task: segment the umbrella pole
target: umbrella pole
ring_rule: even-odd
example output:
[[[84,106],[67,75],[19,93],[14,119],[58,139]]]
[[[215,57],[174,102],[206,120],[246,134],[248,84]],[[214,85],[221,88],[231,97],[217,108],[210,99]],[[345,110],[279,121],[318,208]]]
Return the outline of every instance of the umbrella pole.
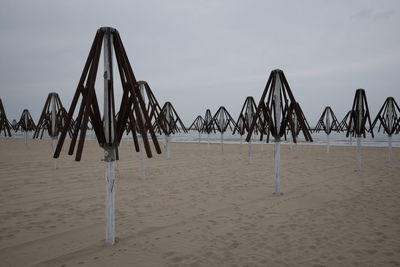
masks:
[[[331,135],[327,134],[327,146],[326,150],[327,148],[327,153],[331,152],[330,151],[330,136]]]
[[[361,137],[359,136],[357,136],[356,140],[357,140],[356,157],[356,171],[361,171]]]
[[[250,139],[248,143],[248,164],[251,164],[252,162],[253,157],[252,144],[252,140]]]
[[[106,203],[105,207],[106,207],[105,213],[106,217],[106,243],[113,245],[115,242],[115,182],[114,184],[115,178],[115,150],[112,148],[105,149],[105,154],[106,170],[105,174],[106,182]]]
[[[221,152],[224,152],[224,145],[223,140],[224,142],[223,137],[223,132],[221,132]]]
[[[276,139],[275,142],[275,149],[274,153],[275,159],[275,164],[274,168],[275,172],[275,190],[274,194],[277,195],[282,195],[280,187],[281,187],[280,180],[280,141]]]
[[[56,147],[57,147],[57,138],[52,138],[52,155],[54,155]],[[52,166],[53,164],[53,169],[57,169],[57,159],[53,157],[52,164],[53,162]]]
[[[166,154],[167,159],[170,159],[170,144],[169,135],[165,135],[165,143],[167,155]]]
[[[144,152],[145,148],[144,147],[143,139],[140,135],[139,141],[140,151],[139,150],[140,156],[140,160],[139,175],[139,179],[143,180],[145,177],[144,157]]]

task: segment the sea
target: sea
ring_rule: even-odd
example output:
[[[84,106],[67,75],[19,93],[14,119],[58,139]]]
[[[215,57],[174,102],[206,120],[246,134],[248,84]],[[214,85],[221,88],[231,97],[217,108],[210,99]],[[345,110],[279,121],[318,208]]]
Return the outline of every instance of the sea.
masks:
[[[198,143],[200,138],[200,143],[207,143],[209,138],[210,143],[221,143],[221,133],[212,133],[208,136],[207,134],[200,134],[196,131],[190,131],[187,133],[181,132],[170,136],[170,142],[193,143]],[[388,146],[388,138],[387,134],[375,130],[373,138],[369,132],[361,141],[363,146],[382,147]],[[356,145],[356,139],[347,137],[345,132],[332,132],[329,137],[330,145],[339,146],[345,146]],[[324,131],[317,133],[312,133],[313,142],[306,142],[304,137],[300,134],[297,140],[299,145],[326,145],[328,140],[327,136]],[[246,135],[241,136],[237,134],[233,135],[232,132],[228,131],[223,134],[223,140],[224,144],[238,144],[245,143]],[[392,147],[400,147],[400,134],[392,135]],[[254,134],[252,138],[252,143],[261,145],[260,136]],[[24,132],[14,132],[12,138],[24,138]],[[291,136],[287,136],[287,140],[282,139],[282,144],[293,144]],[[87,139],[94,139],[95,137],[93,131],[88,131],[87,135]],[[124,134],[123,139],[124,141],[132,138],[132,136]],[[28,138],[32,138],[33,132],[28,133]],[[159,135],[158,138],[163,141],[164,137]],[[264,140],[261,142],[266,142],[266,136],[264,136]],[[44,138],[49,138],[45,133]],[[274,141],[271,137],[270,142]]]

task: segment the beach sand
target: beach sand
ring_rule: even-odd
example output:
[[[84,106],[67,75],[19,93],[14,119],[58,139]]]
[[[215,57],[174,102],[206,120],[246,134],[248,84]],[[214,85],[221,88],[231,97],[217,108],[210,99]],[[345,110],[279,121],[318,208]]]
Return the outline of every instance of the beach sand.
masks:
[[[206,144],[172,143],[171,148],[171,160],[165,159],[165,153],[145,160],[146,179],[138,180],[139,153],[134,153],[132,141],[122,141],[118,166],[116,192],[116,227],[117,243],[113,246],[104,244],[105,228],[104,214],[105,186],[103,152],[96,141],[86,141],[82,161],[76,162],[64,151],[58,162],[58,170],[51,169],[51,140],[29,140],[29,145],[25,147],[23,139],[1,139],[0,144],[0,266],[396,266],[400,265],[400,148],[393,148],[393,162],[386,162],[387,148],[362,148],[362,172],[354,172],[355,147],[332,147],[329,154],[324,146],[299,145],[297,155],[287,144],[281,147],[282,196],[274,196],[274,172],[273,145],[264,145],[265,151],[261,152],[260,145],[253,145],[254,156],[253,164],[247,165],[247,145],[225,145],[223,154],[218,144],[212,144],[209,152]]]

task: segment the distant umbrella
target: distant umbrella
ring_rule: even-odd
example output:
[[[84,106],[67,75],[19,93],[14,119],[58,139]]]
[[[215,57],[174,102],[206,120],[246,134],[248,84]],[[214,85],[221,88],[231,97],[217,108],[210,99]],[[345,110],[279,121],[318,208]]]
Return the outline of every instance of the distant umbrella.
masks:
[[[224,145],[223,142],[223,138],[224,134],[228,128],[232,131],[234,131],[237,127],[235,122],[231,115],[229,113],[224,106],[221,106],[214,115],[213,118],[214,123],[216,130],[220,132],[221,136],[221,151],[223,152]]]
[[[400,113],[400,109],[398,105],[393,97],[388,97],[385,101],[378,113],[372,124],[372,130],[379,122],[378,133],[382,128],[384,133],[388,134],[388,145],[389,149],[388,154],[388,160],[391,161],[392,157],[392,135],[399,133],[395,130],[399,127],[400,121],[399,117]]]
[[[319,119],[317,124],[314,130],[314,132],[318,132],[323,131],[326,133],[327,137],[327,152],[329,152],[330,146],[330,135],[332,131],[340,132],[340,124],[330,106],[327,106],[324,110],[320,118]]]
[[[356,161],[356,170],[359,171],[361,170],[361,137],[366,137],[366,133],[369,132],[371,133],[372,137],[374,137],[368,105],[365,90],[363,89],[357,89],[355,95],[350,115],[346,136],[352,136],[357,138]]]
[[[265,119],[265,128],[268,127],[268,134],[267,141],[270,134],[274,137],[275,141],[275,195],[281,195],[280,184],[280,142],[282,137],[286,137],[286,132],[287,128],[291,132],[293,141],[296,142],[296,135],[293,118],[293,113],[295,113],[297,117],[300,126],[300,130],[302,131],[306,141],[313,141],[308,127],[304,119],[305,118],[300,106],[296,101],[294,97],[284,74],[282,70],[272,70],[257,107],[256,113],[249,130],[246,141],[250,140],[257,123],[257,119],[262,113]]]

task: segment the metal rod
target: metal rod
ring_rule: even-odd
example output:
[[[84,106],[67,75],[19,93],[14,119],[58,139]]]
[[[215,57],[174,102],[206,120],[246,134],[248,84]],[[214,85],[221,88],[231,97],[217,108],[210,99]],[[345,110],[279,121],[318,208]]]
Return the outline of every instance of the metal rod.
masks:
[[[145,175],[144,158],[144,143],[142,138],[140,134],[139,140],[140,152],[139,150],[140,156],[140,160],[139,175],[139,179],[143,180],[144,178],[145,180]]]
[[[104,129],[106,145],[104,150],[105,154],[106,170],[106,215],[106,243],[113,245],[115,242],[115,155],[115,149],[113,145],[115,136],[114,133],[114,119],[112,107],[112,83],[112,51],[111,47],[112,43],[112,36],[110,32],[106,32],[103,40],[104,70],[104,114],[103,129]]]
[[[359,136],[356,137],[357,142],[356,153],[356,170],[359,171],[361,170],[361,137]]]
[[[252,141],[250,138],[250,141],[248,143],[248,164],[251,164],[252,162],[253,156],[252,145]]]
[[[281,190],[280,171],[280,143],[279,139],[277,140],[275,140],[275,152],[274,150],[275,164],[274,168],[275,174],[275,190],[274,194],[277,195],[282,195]]]
[[[167,153],[166,154],[166,158],[169,159],[170,159],[170,142],[169,137],[170,139],[169,135],[166,135],[165,133],[165,148]]]
[[[224,142],[223,137],[224,133],[222,131],[221,134],[221,152],[224,152]]]

